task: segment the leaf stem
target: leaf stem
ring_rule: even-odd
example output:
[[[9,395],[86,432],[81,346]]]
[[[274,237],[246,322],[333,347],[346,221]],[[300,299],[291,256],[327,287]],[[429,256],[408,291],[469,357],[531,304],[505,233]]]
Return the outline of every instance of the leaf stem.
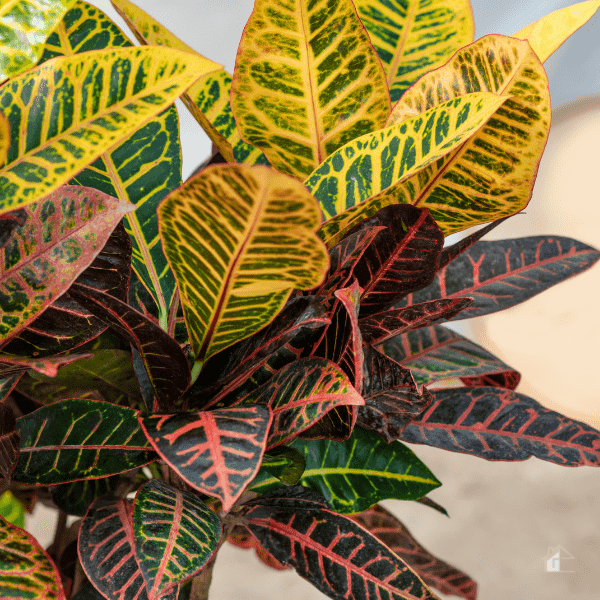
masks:
[[[197,379],[201,371],[204,361],[198,361],[194,363],[191,373],[191,380],[190,385],[193,385]]]

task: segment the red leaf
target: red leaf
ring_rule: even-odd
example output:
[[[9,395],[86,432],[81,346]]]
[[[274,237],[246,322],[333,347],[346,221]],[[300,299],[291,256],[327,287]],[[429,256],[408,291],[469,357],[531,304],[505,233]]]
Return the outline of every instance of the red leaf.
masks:
[[[445,594],[461,596],[467,600],[475,600],[477,595],[477,584],[467,575],[431,554],[415,540],[408,529],[393,515],[377,504],[362,513],[350,517],[364,527],[415,570],[425,583]]]
[[[138,420],[151,444],[161,456],[189,485],[201,492],[220,499],[226,512],[231,508],[258,471],[266,445],[267,435],[272,419],[271,410],[266,406],[251,406],[219,409],[194,413],[154,414],[139,414]]]
[[[434,400],[427,410],[406,427],[400,438],[405,442],[426,444],[452,451],[470,454],[489,460],[524,460],[532,456],[566,466],[600,466],[600,432],[585,424],[568,418],[543,407],[530,397],[501,388],[486,387],[432,390]]]
[[[58,356],[47,358],[32,358],[6,355],[4,354],[0,355],[0,377],[7,377],[17,373],[23,372],[31,369],[49,377],[56,377],[60,368],[77,360],[85,358],[93,358],[93,354],[84,354],[64,356]]]
[[[239,548],[246,549],[254,549],[259,559],[266,565],[276,570],[289,570],[291,567],[284,565],[276,559],[263,548],[246,528],[239,525],[236,525],[227,539],[231,544]]]
[[[521,379],[521,374],[513,370],[503,372],[488,374],[476,377],[464,377],[460,378],[466,387],[498,387],[512,390],[516,389]]]

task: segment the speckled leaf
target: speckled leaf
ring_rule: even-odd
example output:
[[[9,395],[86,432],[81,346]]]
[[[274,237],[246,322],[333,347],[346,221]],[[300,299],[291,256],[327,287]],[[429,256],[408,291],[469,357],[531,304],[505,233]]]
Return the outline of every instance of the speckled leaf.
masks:
[[[56,299],[46,310],[19,333],[2,344],[2,352],[17,356],[45,357],[71,350],[93,339],[106,330],[106,325],[65,294]],[[86,270],[75,281],[104,291],[115,298],[126,299],[131,261],[131,241],[121,222],[114,230],[101,250]],[[39,235],[39,230],[22,229],[23,233],[21,243],[26,247],[31,236]]]
[[[65,600],[65,595],[58,570],[48,555],[39,544],[32,535],[10,523],[0,516],[0,554],[2,558],[0,578],[0,597],[4,599],[28,599],[32,598],[48,600]]]
[[[477,377],[481,376],[516,372],[509,366],[480,346],[452,330],[439,325],[434,325],[429,327],[407,332],[386,341],[378,347],[381,352],[399,364],[409,369],[418,384],[427,384],[450,378]]]
[[[15,77],[35,65],[42,54],[45,40],[75,0],[4,0],[0,6],[0,83],[8,78]]]
[[[293,363],[277,372],[273,378],[242,400],[241,405],[268,404],[273,412],[273,421],[269,434],[267,447],[271,448],[287,442],[312,425],[337,406],[356,406],[363,405],[364,401],[343,372],[336,364],[321,358],[306,358]]]
[[[545,62],[565,41],[591,18],[600,7],[600,0],[588,0],[552,12],[520,30],[511,36],[520,39],[527,40],[539,58],[541,62]]]
[[[489,460],[520,461],[534,456],[543,460],[566,466],[600,466],[600,432],[586,424],[566,417],[554,411],[545,408],[528,396],[501,388],[500,387],[442,389],[433,391],[434,400],[427,410],[404,430],[400,438],[408,442],[435,446],[451,451],[465,453]]]
[[[572,239],[558,236],[533,236],[531,237],[492,241],[479,241],[446,266],[438,271],[431,285],[415,292],[394,306],[400,307],[439,298],[449,299],[467,295],[474,298],[474,303],[450,319],[457,320],[493,313],[521,303],[564,280],[588,269],[600,259],[600,251],[592,247]]]
[[[417,115],[476,90],[511,96],[480,129],[439,161],[371,201],[380,206],[392,203],[408,203],[428,209],[446,235],[521,211],[529,202],[539,163],[547,140],[550,124],[550,97],[547,77],[541,62],[527,42],[499,35],[489,35],[460,50],[446,65],[422,77],[396,104],[386,125],[409,122]]]
[[[12,471],[13,471],[18,461],[20,445],[20,436],[16,429],[16,420],[12,408],[6,404],[0,401],[0,473],[5,479],[10,480]],[[3,380],[9,383],[12,379],[14,384],[5,386],[9,390],[2,396],[2,400],[10,392],[18,377],[18,376]]]
[[[6,166],[0,171],[0,214],[29,204],[50,193],[110,148],[144,125],[163,110],[203,73],[216,69],[215,63],[178,50],[152,47],[133,47],[91,51],[79,55],[54,58],[16,78],[0,89],[0,102],[11,126],[11,145]]]
[[[355,0],[358,15],[366,28],[385,69],[392,103],[397,102],[405,91],[423,75],[445,63],[457,50],[473,41],[474,25],[471,6],[469,0],[435,0],[424,2],[420,0]]]
[[[343,442],[327,440],[307,441],[296,439],[290,445],[304,454],[306,461],[306,468],[299,482],[317,491],[325,497],[334,511],[345,514],[361,512],[379,501],[390,498],[412,500],[422,497],[441,484],[430,471],[409,448],[399,442],[386,443],[374,433],[356,426],[351,437]],[[252,484],[252,491],[263,493],[282,485],[275,477],[266,475]]]
[[[140,414],[139,421],[147,437],[161,457],[191,486],[201,492],[221,499],[224,511],[229,511],[258,470],[266,445],[267,434],[272,420],[271,410],[266,406],[251,406],[219,409],[194,413],[154,414]]]
[[[390,111],[390,101],[384,71],[350,0],[294,0],[285,4],[275,0],[256,0],[252,14],[244,29],[237,56],[231,95],[233,112],[243,139],[263,151],[273,166],[281,171],[302,179],[311,173],[326,157],[351,140],[382,127]]]
[[[105,495],[112,495],[116,490],[121,480],[119,476],[114,476],[96,479],[86,479],[65,484],[48,487],[49,488],[53,503],[68,514],[83,517],[91,504],[95,499]]]
[[[424,411],[431,402],[432,398],[426,387],[419,391],[409,370],[401,366],[386,356],[367,346],[364,350],[365,356],[364,366],[365,376],[365,381],[362,395],[366,405],[359,407],[357,423],[364,428],[374,431],[387,443],[398,440],[401,432],[414,418]]]
[[[136,211],[126,217],[125,223],[133,244],[133,267],[151,294],[158,308],[162,327],[166,330],[168,314],[176,286],[173,274],[168,267],[159,237],[156,210],[159,202],[171,191],[181,185],[181,149],[179,141],[179,122],[176,108],[172,106],[129,135],[116,147],[102,154],[97,160],[75,176],[72,183],[93,187],[120,199],[136,205]],[[123,33],[103,12],[88,4],[78,1],[65,17],[47,43],[43,60],[58,56],[72,56],[82,52],[110,47],[124,47],[132,46]]]
[[[412,568],[426,584],[445,594],[463,597],[467,600],[476,600],[477,594],[477,583],[464,573],[433,555],[424,548],[414,538],[406,526],[399,521],[396,517],[377,504],[364,512],[350,517],[366,529],[389,548]]]
[[[322,505],[295,495],[286,506],[285,498],[262,498],[249,507],[243,519],[244,524],[267,551],[283,564],[295,568],[297,572],[330,598],[352,600],[436,600],[437,596],[432,593],[412,569],[386,546],[365,529],[350,519],[329,510]],[[296,488],[284,488],[286,493]]]
[[[138,424],[135,410],[100,401],[72,399],[58,402],[41,408],[17,420],[17,430],[21,437],[21,454],[13,475],[14,482],[37,485],[53,485],[88,478],[97,478],[119,473],[149,463],[156,458]]]
[[[103,320],[115,331],[136,348],[141,358],[155,393],[158,408],[166,410],[173,409],[189,385],[191,377],[189,364],[186,356],[177,342],[158,326],[121,300],[87,286],[76,283],[69,289],[68,294],[98,318]]]
[[[371,315],[359,320],[359,325],[364,342],[374,346],[379,345],[390,339],[408,331],[430,326],[439,321],[447,321],[473,303],[473,298],[461,297],[451,299],[433,300],[398,309],[391,309]]]
[[[45,198],[25,208],[28,217],[24,225],[16,229],[6,246],[0,250],[0,288],[4,291],[0,296],[0,336],[3,341],[16,334],[29,324],[57,298],[65,292],[71,284],[91,263],[103,247],[113,230],[126,213],[131,210],[130,206],[93,189],[70,186],[63,186]]]
[[[125,499],[110,498],[105,496],[96,500],[90,507],[81,525],[78,544],[78,553],[81,564],[88,578],[95,588],[106,600],[150,600],[144,579],[135,558],[134,549],[135,542],[131,519],[132,509],[130,502]],[[159,600],[177,600],[178,588],[174,587],[161,596]]]
[[[4,114],[0,113],[0,167],[2,167],[6,160],[10,144],[10,128],[9,123]],[[4,234],[0,239],[0,246],[4,245]]]
[[[405,189],[417,193],[416,183],[408,187],[406,182],[416,178],[421,181],[419,172],[429,165],[438,164],[442,158],[450,154],[483,127],[488,120],[509,97],[488,92],[475,92],[444,102],[418,115],[398,123],[394,122],[384,128],[351,141],[328,158],[310,174],[305,183],[318,200],[325,218],[331,219],[321,226],[320,235],[330,246],[337,242],[356,224],[379,211],[382,207],[395,203],[415,203],[410,199],[383,202],[382,193],[394,198]]]
[[[158,208],[160,233],[168,260],[177,280],[189,335],[195,357],[201,361],[257,331],[272,320],[285,304],[293,289],[310,289],[321,282],[328,268],[328,258],[325,247],[315,234],[320,219],[317,203],[300,182],[264,166],[219,165],[210,167],[188,181],[164,200]]]
[[[146,584],[149,600],[154,600],[166,591],[181,582],[195,575],[215,553],[221,538],[221,523],[219,517],[192,493],[175,489],[163,481],[154,479],[143,485],[138,491],[133,505],[132,518],[135,552],[136,558]]]

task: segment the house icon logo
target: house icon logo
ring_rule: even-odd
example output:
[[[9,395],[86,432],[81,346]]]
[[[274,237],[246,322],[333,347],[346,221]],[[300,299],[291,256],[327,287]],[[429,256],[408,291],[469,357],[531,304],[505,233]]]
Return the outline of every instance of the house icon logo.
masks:
[[[544,559],[545,563],[545,570],[548,572],[562,572],[573,573],[574,571],[567,569],[567,561],[574,560],[575,557],[573,556],[563,548],[560,545],[554,548],[550,547],[547,554]]]

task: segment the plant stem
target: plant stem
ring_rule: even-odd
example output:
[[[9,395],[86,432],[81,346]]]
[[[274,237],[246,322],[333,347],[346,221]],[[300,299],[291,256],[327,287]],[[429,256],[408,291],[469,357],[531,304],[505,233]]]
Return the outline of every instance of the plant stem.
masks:
[[[190,385],[193,385],[198,377],[202,368],[203,364],[204,361],[198,361],[194,363],[191,373],[191,381]]]

